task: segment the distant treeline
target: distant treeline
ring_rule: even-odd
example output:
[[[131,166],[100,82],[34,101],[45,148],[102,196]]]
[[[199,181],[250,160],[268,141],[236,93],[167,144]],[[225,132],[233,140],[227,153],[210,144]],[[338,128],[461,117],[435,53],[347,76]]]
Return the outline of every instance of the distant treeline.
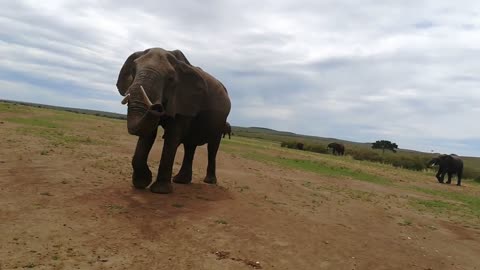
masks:
[[[8,103],[13,104],[17,104],[34,107],[40,108],[44,108],[63,111],[71,112],[81,114],[92,115],[109,118],[126,120],[126,115],[115,113],[85,109],[73,108],[57,106],[48,105],[33,103],[16,101],[6,100],[1,100],[0,98],[0,102]]]

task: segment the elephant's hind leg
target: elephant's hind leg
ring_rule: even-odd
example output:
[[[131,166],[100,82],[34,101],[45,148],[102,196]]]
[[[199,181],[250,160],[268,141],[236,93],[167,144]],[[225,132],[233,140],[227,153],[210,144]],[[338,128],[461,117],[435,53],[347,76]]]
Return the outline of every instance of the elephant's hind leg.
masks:
[[[192,170],[193,160],[195,152],[197,146],[195,145],[190,145],[184,144],[184,156],[181,168],[177,175],[173,178],[173,182],[175,183],[182,184],[187,184],[191,183],[192,179]]]
[[[216,172],[216,157],[220,143],[221,139],[221,136],[219,136],[207,144],[209,145],[207,146],[208,152],[208,160],[207,173],[204,182],[210,184],[215,184],[217,183]]]
[[[448,173],[448,179],[446,183],[449,184],[451,184],[452,173]]]
[[[456,184],[457,186],[461,186],[461,182],[463,174],[463,169],[464,168],[460,169],[461,170],[457,172],[457,184]]]
[[[152,147],[157,135],[156,131],[149,136],[145,136],[139,137],[136,147],[135,153],[132,160],[133,173],[132,178],[132,183],[135,188],[143,189],[147,187],[152,181],[152,174],[147,164],[148,155]]]

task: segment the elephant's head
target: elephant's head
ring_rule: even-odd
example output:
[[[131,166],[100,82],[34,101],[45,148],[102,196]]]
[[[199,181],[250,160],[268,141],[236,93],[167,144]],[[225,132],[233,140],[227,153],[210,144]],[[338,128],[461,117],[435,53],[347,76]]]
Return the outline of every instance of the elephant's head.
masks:
[[[177,50],[173,51],[169,51],[159,48],[153,48],[143,51],[134,53],[128,57],[120,71],[117,83],[117,88],[120,94],[125,97],[122,103],[124,104],[128,103],[127,126],[130,134],[139,136],[153,132],[158,126],[159,120],[163,117],[175,117],[177,114],[189,116],[195,116],[202,107],[206,89],[206,83],[200,74],[190,64],[181,51]]]
[[[428,162],[427,166],[430,167],[436,166],[437,165],[441,166],[445,166],[451,162],[453,161],[453,157],[450,155],[442,154],[444,155],[439,155],[439,156],[434,158]]]
[[[434,157],[436,158],[432,158],[427,164],[427,167],[432,167],[438,165],[439,161],[439,158],[438,157]]]

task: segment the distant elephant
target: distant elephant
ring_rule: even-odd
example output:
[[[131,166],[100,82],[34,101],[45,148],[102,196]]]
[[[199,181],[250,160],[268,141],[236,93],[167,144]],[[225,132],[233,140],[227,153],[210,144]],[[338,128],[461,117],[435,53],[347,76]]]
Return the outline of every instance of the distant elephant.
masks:
[[[190,183],[192,179],[192,165],[196,147],[208,143],[208,164],[206,176],[204,182],[214,185],[217,181],[216,174],[216,157],[225,123],[231,108],[231,103],[226,89],[222,83],[200,68],[192,66],[183,53],[179,50],[169,51],[159,48],[152,48],[144,51],[139,51],[132,54],[127,58],[120,71],[116,85],[120,94],[125,97],[121,104],[128,104],[127,123],[128,132],[133,135],[139,136],[132,162],[133,170],[132,181],[134,187],[142,189],[148,187],[152,181],[152,174],[147,164],[148,156],[156,137],[159,124],[164,128],[164,143],[156,181],[150,186],[150,190],[155,193],[171,193],[173,189],[171,182],[174,159],[179,145],[183,143],[185,152],[181,168],[177,175],[173,178],[173,182],[184,184]]]
[[[427,166],[430,167],[437,165],[439,165],[439,168],[436,177],[439,183],[444,183],[445,174],[448,174],[448,179],[446,183],[449,184],[451,183],[451,179],[453,174],[457,174],[457,186],[461,186],[461,180],[463,173],[463,161],[458,156],[453,154],[447,155],[444,154],[434,158],[429,162]]]
[[[345,150],[345,148],[343,144],[333,142],[333,143],[328,144],[327,148],[332,148],[332,153],[335,155],[342,155],[343,157]]]
[[[227,122],[226,121],[224,128],[222,132],[222,136],[224,139],[226,134],[227,136],[227,133],[230,140],[231,138],[232,133],[233,135],[231,125]]]
[[[297,143],[296,146],[297,149],[300,150],[304,150],[304,144],[302,143]]]

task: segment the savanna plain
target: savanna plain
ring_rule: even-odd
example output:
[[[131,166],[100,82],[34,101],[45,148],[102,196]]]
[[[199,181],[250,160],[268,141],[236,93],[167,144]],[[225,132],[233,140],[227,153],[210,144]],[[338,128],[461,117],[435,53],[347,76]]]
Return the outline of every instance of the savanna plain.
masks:
[[[223,139],[217,159],[218,186],[203,184],[207,160],[205,147],[198,148],[194,162],[194,179],[191,185],[174,185],[174,194],[162,195],[132,188],[130,163],[137,138],[127,134],[125,121],[69,112],[4,103],[0,103],[0,269],[316,269],[480,269],[480,185],[467,179],[461,186],[437,184],[433,171],[411,171],[384,164],[355,160],[348,156],[342,157],[284,148],[277,141],[233,136],[231,140]],[[160,134],[150,155],[149,165],[155,177],[163,142]],[[179,147],[173,172],[178,171],[184,148]]]

